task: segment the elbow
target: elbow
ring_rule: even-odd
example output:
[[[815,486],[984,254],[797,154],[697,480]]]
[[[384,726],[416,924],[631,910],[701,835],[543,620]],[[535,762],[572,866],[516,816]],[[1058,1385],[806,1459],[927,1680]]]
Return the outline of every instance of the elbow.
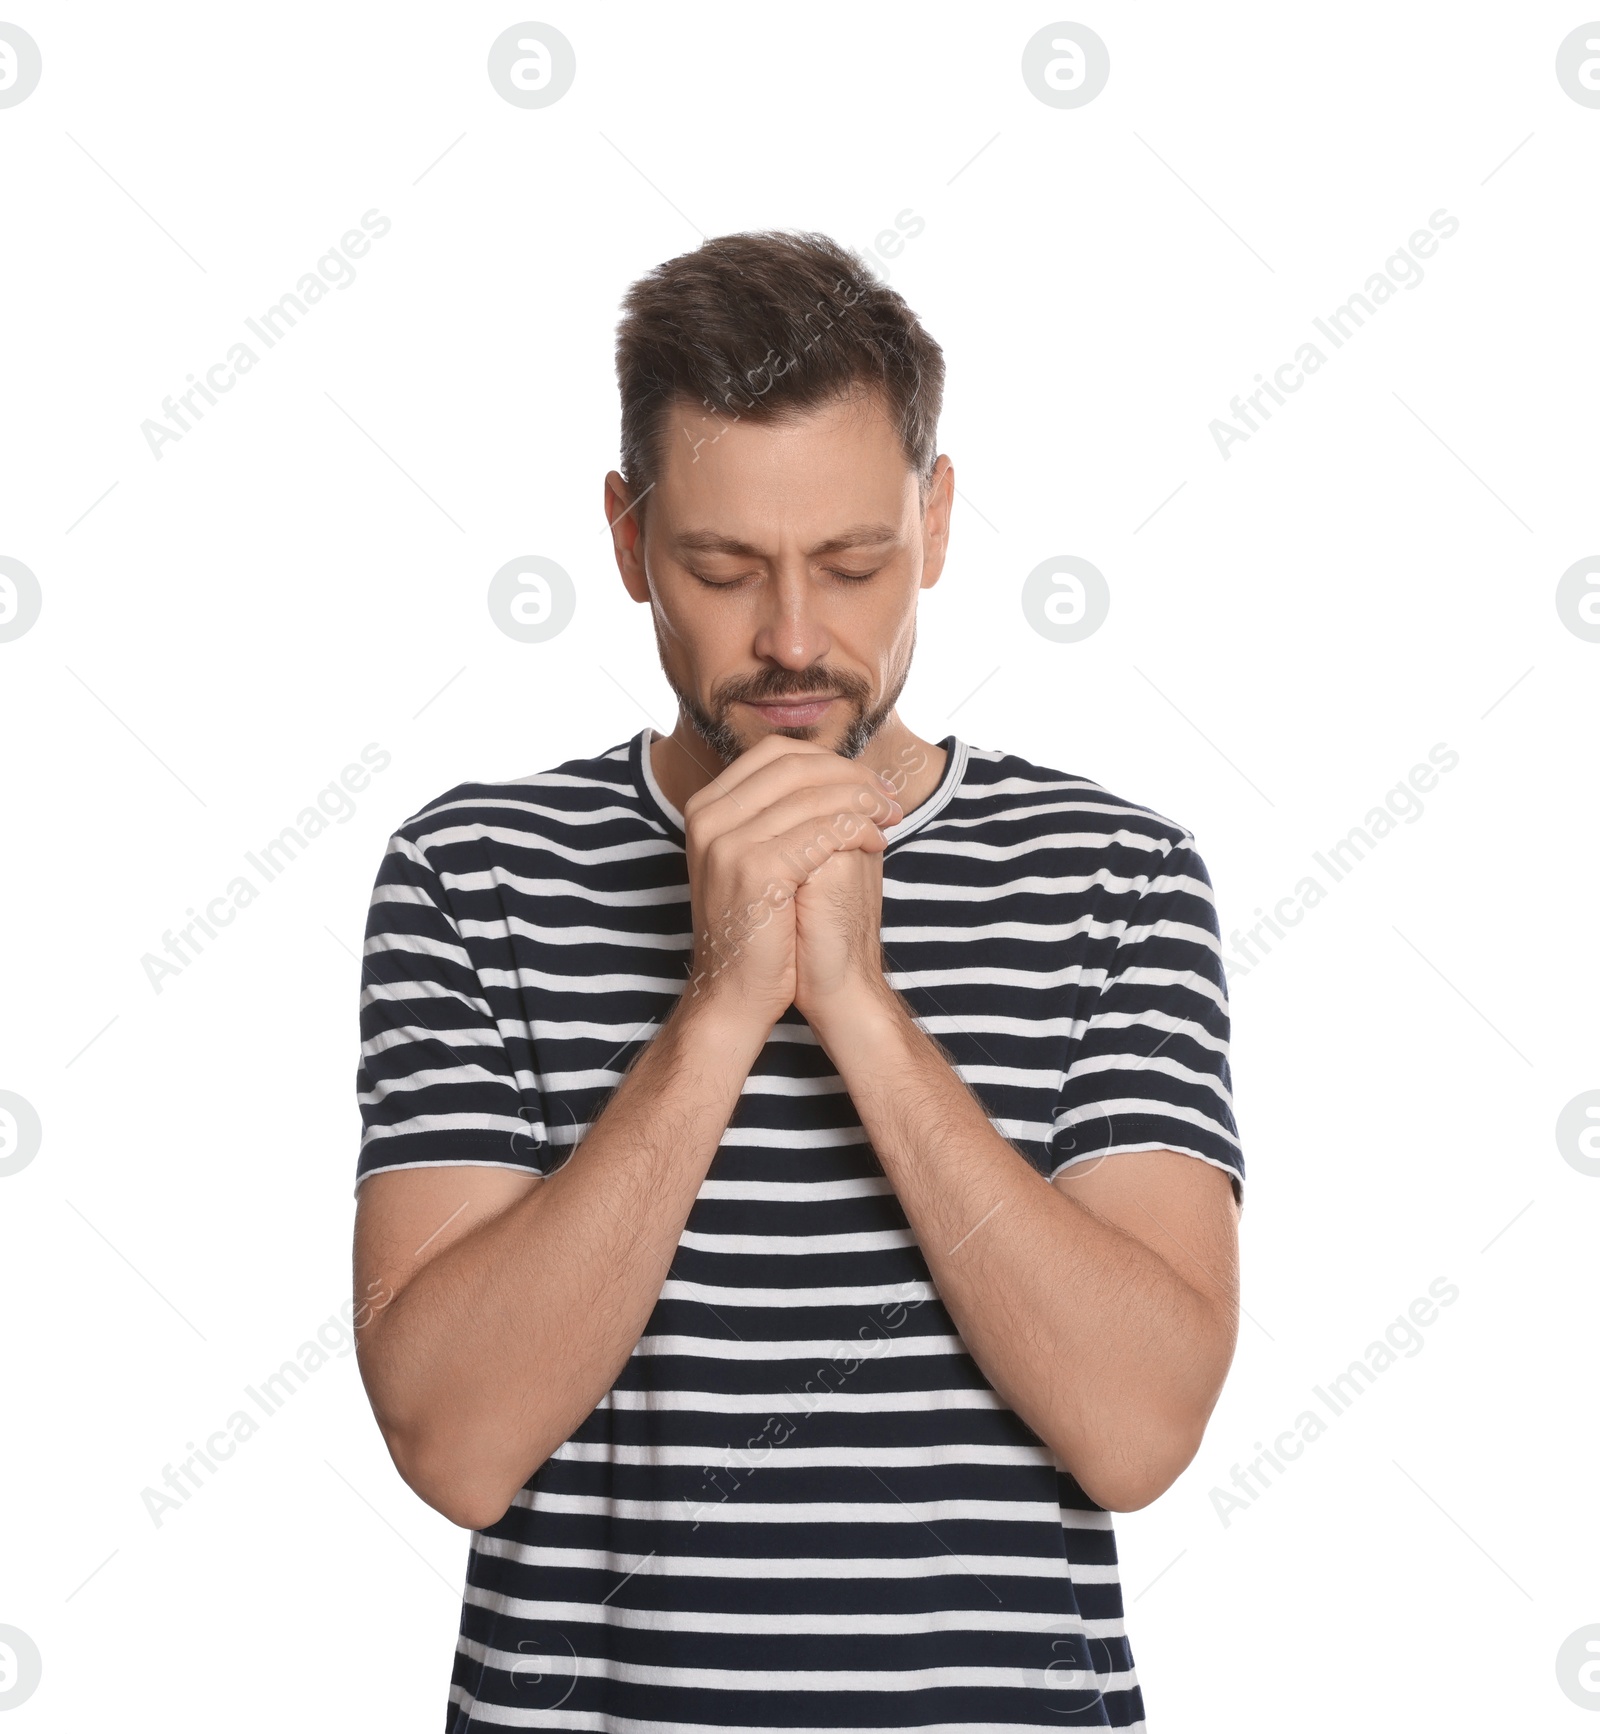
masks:
[[[503,1480],[467,1472],[458,1452],[409,1436],[398,1429],[382,1429],[392,1461],[403,1481],[422,1501],[463,1530],[484,1531],[499,1522],[513,1503],[522,1483],[508,1488]]]
[[[1105,1510],[1117,1514],[1134,1512],[1153,1504],[1177,1477],[1164,1480],[1114,1478],[1106,1482],[1096,1482],[1094,1490],[1085,1489],[1094,1502]]]
[[[1144,1510],[1173,1486],[1197,1454],[1204,1430],[1175,1426],[1162,1429],[1113,1455],[1108,1454],[1073,1478],[1094,1503],[1113,1514]]]
[[[470,1491],[463,1495],[459,1490],[452,1490],[437,1500],[422,1496],[432,1507],[460,1528],[475,1532],[486,1531],[501,1521],[515,1499],[490,1499],[486,1501],[473,1495]]]
[[[398,1375],[392,1362],[375,1352],[384,1345],[367,1341],[357,1358],[373,1414],[392,1461],[402,1480],[422,1501],[460,1528],[475,1531],[487,1530],[501,1520],[531,1476],[560,1441],[515,1438],[505,1416],[493,1411],[463,1415],[460,1399],[435,1391],[421,1391]]]
[[[485,1451],[482,1442],[465,1435],[459,1427],[442,1426],[436,1404],[423,1407],[391,1400],[380,1403],[368,1385],[374,1416],[392,1462],[401,1479],[424,1503],[464,1530],[485,1530],[501,1520],[537,1463],[521,1468]]]

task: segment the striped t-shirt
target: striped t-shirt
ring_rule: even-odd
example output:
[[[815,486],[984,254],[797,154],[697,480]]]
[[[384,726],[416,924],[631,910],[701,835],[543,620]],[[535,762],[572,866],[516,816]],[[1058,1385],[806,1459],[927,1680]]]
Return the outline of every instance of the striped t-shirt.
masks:
[[[472,1535],[446,1728],[452,1732],[514,1728],[635,1734],[727,1734],[734,1730],[1143,1728],[1143,1703],[1126,1632],[1112,1520],[995,1391],[962,1342],[827,1053],[792,1006],[772,1030],[722,1136],[643,1335],[609,1394],[529,1480],[499,1522]],[[1210,880],[1189,831],[1087,779],[949,738],[938,788],[886,834],[881,934],[887,978],[984,1105],[993,1125],[1045,1177],[1105,1153],[1167,1147],[1229,1171],[1241,1200],[1243,1165],[1230,1094],[1228,1001]],[[455,786],[399,827],[376,875],[363,964],[358,1182],[388,1167],[492,1164],[543,1177],[568,1159],[686,984],[693,939],[682,818],[655,782],[647,728],[629,742],[521,780]]]

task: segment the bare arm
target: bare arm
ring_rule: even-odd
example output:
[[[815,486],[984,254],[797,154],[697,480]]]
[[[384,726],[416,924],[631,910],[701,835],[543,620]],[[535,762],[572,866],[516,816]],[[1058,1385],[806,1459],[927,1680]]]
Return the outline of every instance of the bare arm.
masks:
[[[483,1528],[499,1520],[529,1476],[578,1426],[613,1385],[648,1323],[691,1208],[767,1030],[748,1017],[730,1019],[708,998],[681,1001],[640,1054],[573,1155],[547,1179],[479,1165],[373,1173],[358,1194],[355,1245],[358,1363],[376,1417],[399,1473],[426,1502],[464,1528]]]
[[[686,991],[563,1166],[545,1179],[487,1166],[419,1167],[371,1174],[358,1193],[355,1250],[358,1361],[375,1416],[400,1474],[426,1502],[465,1528],[498,1522],[523,1484],[609,1392],[645,1330],[692,1207],[748,1075],[774,1023],[793,1001],[795,977],[794,895],[815,862],[838,850],[882,849],[882,834],[863,814],[899,812],[866,769],[818,748],[774,737],[754,748],[685,807],[696,944]]]
[[[974,1357],[1008,1405],[1047,1443],[1092,1499],[1109,1510],[1138,1510],[1165,1491],[1194,1457],[1232,1361],[1238,1324],[1237,1210],[1227,1174],[1172,1150],[1119,1154],[1051,1186],[990,1123],[981,1104],[880,978],[875,986],[833,998],[829,1020],[809,1011],[922,1247],[937,1289]]]

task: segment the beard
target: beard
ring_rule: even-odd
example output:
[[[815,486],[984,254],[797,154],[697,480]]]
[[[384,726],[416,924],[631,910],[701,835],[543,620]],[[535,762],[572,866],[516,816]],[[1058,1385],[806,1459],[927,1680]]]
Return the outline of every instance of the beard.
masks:
[[[771,702],[783,699],[802,699],[810,694],[835,694],[838,701],[853,708],[854,715],[835,751],[846,759],[858,759],[892,714],[909,673],[910,657],[880,702],[869,710],[870,686],[863,677],[834,672],[820,665],[797,671],[769,668],[750,676],[727,681],[713,690],[711,711],[676,680],[662,655],[662,669],[685,718],[726,768],[755,742],[744,740],[728,719],[737,702]],[[818,725],[779,726],[768,731],[799,740],[815,740]]]

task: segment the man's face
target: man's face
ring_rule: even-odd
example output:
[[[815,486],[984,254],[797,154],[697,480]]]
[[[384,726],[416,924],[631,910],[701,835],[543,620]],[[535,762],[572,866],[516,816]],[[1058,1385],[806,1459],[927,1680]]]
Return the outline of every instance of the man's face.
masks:
[[[645,501],[642,537],[630,517],[617,525],[624,581],[637,601],[649,599],[664,672],[690,722],[725,764],[771,733],[812,741],[852,758],[860,755],[892,711],[911,665],[918,591],[936,581],[944,561],[952,480],[948,458],[939,457],[925,507],[897,435],[875,395],[862,394],[784,422],[763,424],[680,404],[667,413],[659,478]]]

